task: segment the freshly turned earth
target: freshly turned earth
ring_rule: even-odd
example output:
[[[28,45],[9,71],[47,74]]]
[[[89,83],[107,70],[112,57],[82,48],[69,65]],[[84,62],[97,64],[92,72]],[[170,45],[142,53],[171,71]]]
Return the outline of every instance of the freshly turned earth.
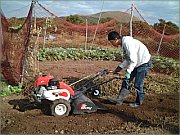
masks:
[[[70,114],[70,116],[61,118],[62,117],[57,117],[51,116],[42,111],[41,107],[32,106],[24,111],[21,110],[21,107],[29,104],[29,100],[28,102],[23,95],[13,95],[6,97],[1,98],[1,134],[74,134],[72,133],[81,134],[90,134],[94,133],[107,134],[134,134],[138,133],[153,134],[179,134],[179,94],[178,90],[172,93],[166,93],[160,94],[147,92],[145,98],[144,104],[141,106],[136,108],[132,108],[126,103],[120,106],[116,105],[108,104],[105,98],[99,100],[108,110],[104,111],[100,110],[94,113],[88,114],[78,115]],[[82,60],[78,61],[66,60],[68,61],[50,62],[40,62],[40,69],[44,71],[45,73],[49,73],[61,79],[68,79],[75,78],[79,79],[85,76],[96,72],[103,69],[107,69],[114,70],[119,63],[116,61],[94,61]],[[132,101],[135,98],[130,94],[126,100]]]

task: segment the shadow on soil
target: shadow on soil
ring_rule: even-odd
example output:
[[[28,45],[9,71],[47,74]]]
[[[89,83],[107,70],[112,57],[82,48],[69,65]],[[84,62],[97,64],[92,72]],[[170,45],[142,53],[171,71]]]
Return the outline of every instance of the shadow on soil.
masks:
[[[123,121],[132,122],[136,125],[137,125],[138,128],[143,127],[141,128],[156,127],[162,128],[168,131],[172,134],[179,134],[179,127],[178,125],[170,124],[163,124],[163,122],[158,122],[160,123],[154,124],[152,123],[147,120],[143,120],[138,117],[135,116],[135,115],[127,113],[128,112],[117,111],[116,109],[112,109],[107,107],[105,108],[109,111],[108,112],[113,114],[117,116],[123,120]],[[116,105],[112,103],[106,99],[104,99],[100,101],[101,103],[114,105]],[[132,102],[130,102],[126,101],[123,103],[128,104]],[[103,113],[101,112],[100,112],[98,113]],[[176,110],[175,112],[177,112]]]
[[[51,110],[48,108],[50,107],[46,105],[42,105],[38,103],[34,102],[32,102],[28,99],[13,99],[15,100],[10,100],[8,103],[11,105],[13,105],[13,109],[15,109],[21,112],[24,112],[28,110],[40,109],[41,110],[43,114],[48,115],[50,115],[51,114],[49,110]]]

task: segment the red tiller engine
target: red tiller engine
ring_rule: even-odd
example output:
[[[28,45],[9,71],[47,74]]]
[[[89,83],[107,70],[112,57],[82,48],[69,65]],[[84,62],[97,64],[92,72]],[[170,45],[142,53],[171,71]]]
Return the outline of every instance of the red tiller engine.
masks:
[[[97,109],[102,109],[102,107],[98,107],[97,102],[95,106],[95,100],[92,99],[92,97],[97,97],[100,93],[98,86],[111,81],[115,79],[124,79],[119,76],[116,76],[95,84],[93,84],[93,80],[94,80],[100,76],[106,75],[113,72],[112,71],[104,70],[102,70],[95,74],[90,75],[83,78],[71,84],[67,85],[67,84],[56,79],[52,76],[50,75],[44,76],[40,76],[36,81],[36,88],[32,93],[32,95],[34,99],[37,103],[44,104],[48,103],[50,105],[51,115],[64,117],[62,116],[68,116],[71,110],[75,114],[92,113],[97,111]],[[85,83],[75,90],[74,91],[71,87],[76,84],[88,78],[89,78]]]

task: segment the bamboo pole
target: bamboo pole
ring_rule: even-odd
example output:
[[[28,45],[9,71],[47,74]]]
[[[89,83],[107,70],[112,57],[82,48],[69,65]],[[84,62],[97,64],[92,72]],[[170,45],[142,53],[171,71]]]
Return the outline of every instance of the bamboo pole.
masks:
[[[122,23],[120,26],[120,31],[119,32],[121,37],[122,35]]]
[[[2,16],[0,16],[0,36],[1,34],[0,38],[1,42],[0,43],[0,53],[1,51],[0,56],[0,60],[2,57],[2,49],[3,43],[3,39],[2,26],[1,20]]]
[[[100,14],[97,25],[95,31],[94,38],[93,36],[92,46],[93,46],[96,35],[99,23],[100,23],[101,15],[102,15],[102,11],[104,4],[104,0],[103,0],[103,4],[102,5]]]
[[[88,35],[87,31],[88,29],[87,18],[86,20],[86,32],[85,45],[85,51],[87,48],[87,33]]]
[[[132,4],[131,7],[131,12],[130,25],[130,35],[132,38],[132,28],[133,16],[134,4]]]
[[[44,31],[44,41],[43,48],[45,48],[46,40],[46,36],[47,24],[48,17],[47,16],[46,21]]]
[[[36,0],[34,0],[34,28],[36,31]]]
[[[28,14],[28,18],[30,16],[28,25],[27,26],[27,33],[24,43],[25,47],[24,51],[24,55],[22,67],[22,75],[21,73],[20,78],[19,87],[22,88],[24,81],[24,77],[25,71],[27,60],[27,53],[28,49],[27,45],[29,42],[29,38],[31,30],[31,28],[32,24],[31,26],[32,18],[32,11],[34,7],[34,4],[32,0],[31,7],[31,8]]]
[[[166,25],[165,23],[163,30],[163,31],[160,42],[158,47],[157,54],[159,54],[159,52],[162,42],[164,35]]]

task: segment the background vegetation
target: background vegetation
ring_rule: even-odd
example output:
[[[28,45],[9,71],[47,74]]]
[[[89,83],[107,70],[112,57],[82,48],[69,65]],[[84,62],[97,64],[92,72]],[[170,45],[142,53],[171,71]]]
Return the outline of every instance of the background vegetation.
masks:
[[[64,60],[68,59],[77,60],[85,59],[92,60],[106,60],[119,61],[123,61],[123,55],[121,50],[116,48],[102,48],[93,46],[93,47],[90,48],[90,50],[86,50],[75,48],[52,48],[48,48],[40,49],[38,57],[38,60],[43,61],[47,60],[52,61]],[[174,59],[165,57],[157,56],[153,56],[152,59],[153,59],[153,63],[152,67],[154,71],[158,71],[158,72],[167,74],[171,74],[175,76],[178,76],[179,66],[179,61]]]

